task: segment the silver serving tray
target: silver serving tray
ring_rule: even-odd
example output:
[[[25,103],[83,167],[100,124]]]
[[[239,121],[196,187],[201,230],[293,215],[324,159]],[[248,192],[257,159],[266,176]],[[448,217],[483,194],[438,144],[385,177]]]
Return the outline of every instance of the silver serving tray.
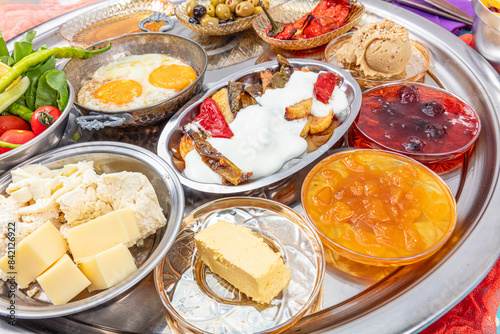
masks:
[[[500,188],[498,184],[500,168],[500,77],[490,64],[475,51],[455,36],[427,20],[401,8],[376,0],[363,0],[366,10],[359,26],[386,17],[407,28],[413,38],[425,43],[432,55],[432,70],[448,90],[460,96],[473,106],[480,116],[483,128],[468,166],[463,173],[457,172],[442,176],[455,193],[462,189],[458,204],[458,225],[452,237],[439,252],[423,262],[397,269],[383,279],[373,280],[348,275],[328,266],[318,305],[287,332],[309,333],[330,331],[337,333],[416,333],[431,324],[466,296],[486,275],[499,257],[500,218],[497,208],[500,203]],[[27,330],[37,332],[104,333],[129,332],[152,333],[178,333],[171,318],[165,311],[155,290],[151,274],[127,294],[121,296],[112,303],[67,317],[42,320],[19,320],[16,327],[9,326],[6,321],[0,321],[0,332],[23,333]],[[47,41],[51,45],[66,45],[57,33],[58,26],[67,20],[97,6],[92,5],[39,25],[35,48]],[[244,68],[255,64],[255,55],[252,59],[242,58],[239,64],[218,70],[206,71],[205,86]],[[208,200],[198,192],[188,192],[185,199],[191,203],[185,207],[187,212]],[[171,33],[193,38],[200,38],[177,23]],[[295,185],[299,185],[308,168],[294,176]],[[268,47],[260,45],[258,50],[263,53],[270,52]],[[290,202],[292,208],[300,210],[298,202]],[[223,48],[224,55],[231,51],[229,45]],[[433,80],[426,75],[426,83],[434,84]],[[209,59],[215,57],[217,53],[214,49]],[[237,45],[232,38],[230,47]],[[7,45],[12,48],[12,41]],[[219,44],[225,45],[222,39]]]
[[[207,91],[194,98],[173,116],[162,131],[157,147],[158,155],[166,161],[174,169],[182,184],[194,190],[216,194],[235,194],[246,193],[257,189],[271,186],[278,183],[314,162],[341,139],[354,121],[359,111],[361,104],[361,89],[352,76],[347,72],[326,63],[307,59],[288,59],[291,66],[295,68],[305,67],[315,72],[327,71],[339,74],[339,88],[346,94],[349,105],[346,119],[336,128],[328,141],[314,151],[288,161],[280,170],[272,175],[253,180],[237,186],[197,182],[188,178],[180,171],[176,167],[173,160],[172,149],[179,143],[183,133],[183,128],[196,117],[199,107],[204,100],[227,85],[229,81],[257,85],[260,71],[270,68],[275,70],[279,67],[277,61],[271,61],[255,65],[226,77],[215,84]]]

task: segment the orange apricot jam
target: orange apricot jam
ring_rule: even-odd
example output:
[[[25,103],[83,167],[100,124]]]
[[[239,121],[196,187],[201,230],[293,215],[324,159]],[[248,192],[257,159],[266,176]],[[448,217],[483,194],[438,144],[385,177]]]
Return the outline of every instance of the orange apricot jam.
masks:
[[[310,171],[304,182],[302,189],[302,205],[309,219],[321,234],[324,242],[343,255],[353,260],[374,265],[400,265],[415,262],[434,253],[448,238],[454,226],[456,218],[456,203],[448,187],[438,176],[422,165],[401,155],[377,150],[351,150],[337,153],[323,160]]]

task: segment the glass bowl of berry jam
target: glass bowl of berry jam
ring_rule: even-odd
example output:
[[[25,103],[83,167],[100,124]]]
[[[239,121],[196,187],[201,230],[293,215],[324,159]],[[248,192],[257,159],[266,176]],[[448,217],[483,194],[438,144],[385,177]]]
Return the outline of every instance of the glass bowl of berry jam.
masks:
[[[349,134],[349,145],[359,148],[373,148],[386,150],[406,155],[424,164],[438,173],[448,172],[460,166],[466,154],[471,151],[479,135],[481,127],[480,120],[477,114],[471,106],[459,97],[445,90],[424,84],[398,82],[378,86],[365,91],[362,96],[362,105],[358,116],[353,125]]]
[[[428,168],[414,160],[400,154],[385,151],[369,149],[352,149],[338,152],[322,160],[307,175],[301,188],[301,201],[306,216],[316,229],[324,245],[344,257],[357,262],[379,266],[399,266],[414,263],[432,255],[449,239],[456,223],[456,202],[447,184],[435,173]]]

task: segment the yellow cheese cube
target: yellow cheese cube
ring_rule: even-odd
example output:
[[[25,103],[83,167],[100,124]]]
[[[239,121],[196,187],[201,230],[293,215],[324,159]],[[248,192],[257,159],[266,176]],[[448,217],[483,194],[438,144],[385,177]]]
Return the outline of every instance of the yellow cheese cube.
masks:
[[[37,278],[39,284],[50,299],[54,305],[64,304],[71,300],[88,286],[90,285],[90,281],[86,278],[67,254],[64,254],[61,258]]]
[[[8,257],[9,251],[0,261],[0,269],[10,276],[15,276],[15,279],[20,288],[24,288],[65,253],[67,248],[67,244],[57,228],[49,221],[38,228],[32,233],[21,241],[15,248],[15,253],[14,260]]]
[[[223,278],[235,287],[257,302],[267,304],[282,290],[288,285],[291,275],[280,254],[275,252],[248,228],[223,221],[218,222],[199,232],[195,237],[197,249],[204,263],[215,273]]]
[[[116,246],[86,259],[81,264],[80,262],[79,267],[84,274],[91,282],[91,284],[88,288],[89,292],[102,289],[108,288],[113,286],[125,279],[137,269],[134,258],[126,246],[122,244]]]
[[[122,243],[126,243],[134,240],[139,237],[139,231],[134,213],[130,208],[126,208],[112,212],[83,224],[67,230],[67,238],[70,250],[76,263],[81,262],[85,258],[96,254]]]

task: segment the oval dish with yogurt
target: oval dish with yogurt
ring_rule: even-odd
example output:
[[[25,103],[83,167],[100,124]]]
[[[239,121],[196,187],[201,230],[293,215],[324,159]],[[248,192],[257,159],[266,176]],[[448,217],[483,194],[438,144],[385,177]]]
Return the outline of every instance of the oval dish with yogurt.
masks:
[[[333,145],[343,133],[360,106],[356,97],[360,88],[345,82],[345,76],[332,69],[318,66],[308,67],[279,57],[277,68],[259,66],[260,70],[231,76],[226,84],[218,87],[200,99],[201,103],[190,107],[189,111],[180,112],[182,120],[172,119],[164,130],[159,146],[159,155],[172,161],[184,178],[199,184],[224,185],[247,185],[284,171],[288,171],[298,164],[327,143]],[[163,143],[166,135],[170,137],[167,152]],[[323,153],[329,147],[323,147]],[[336,132],[339,128],[342,134]]]

